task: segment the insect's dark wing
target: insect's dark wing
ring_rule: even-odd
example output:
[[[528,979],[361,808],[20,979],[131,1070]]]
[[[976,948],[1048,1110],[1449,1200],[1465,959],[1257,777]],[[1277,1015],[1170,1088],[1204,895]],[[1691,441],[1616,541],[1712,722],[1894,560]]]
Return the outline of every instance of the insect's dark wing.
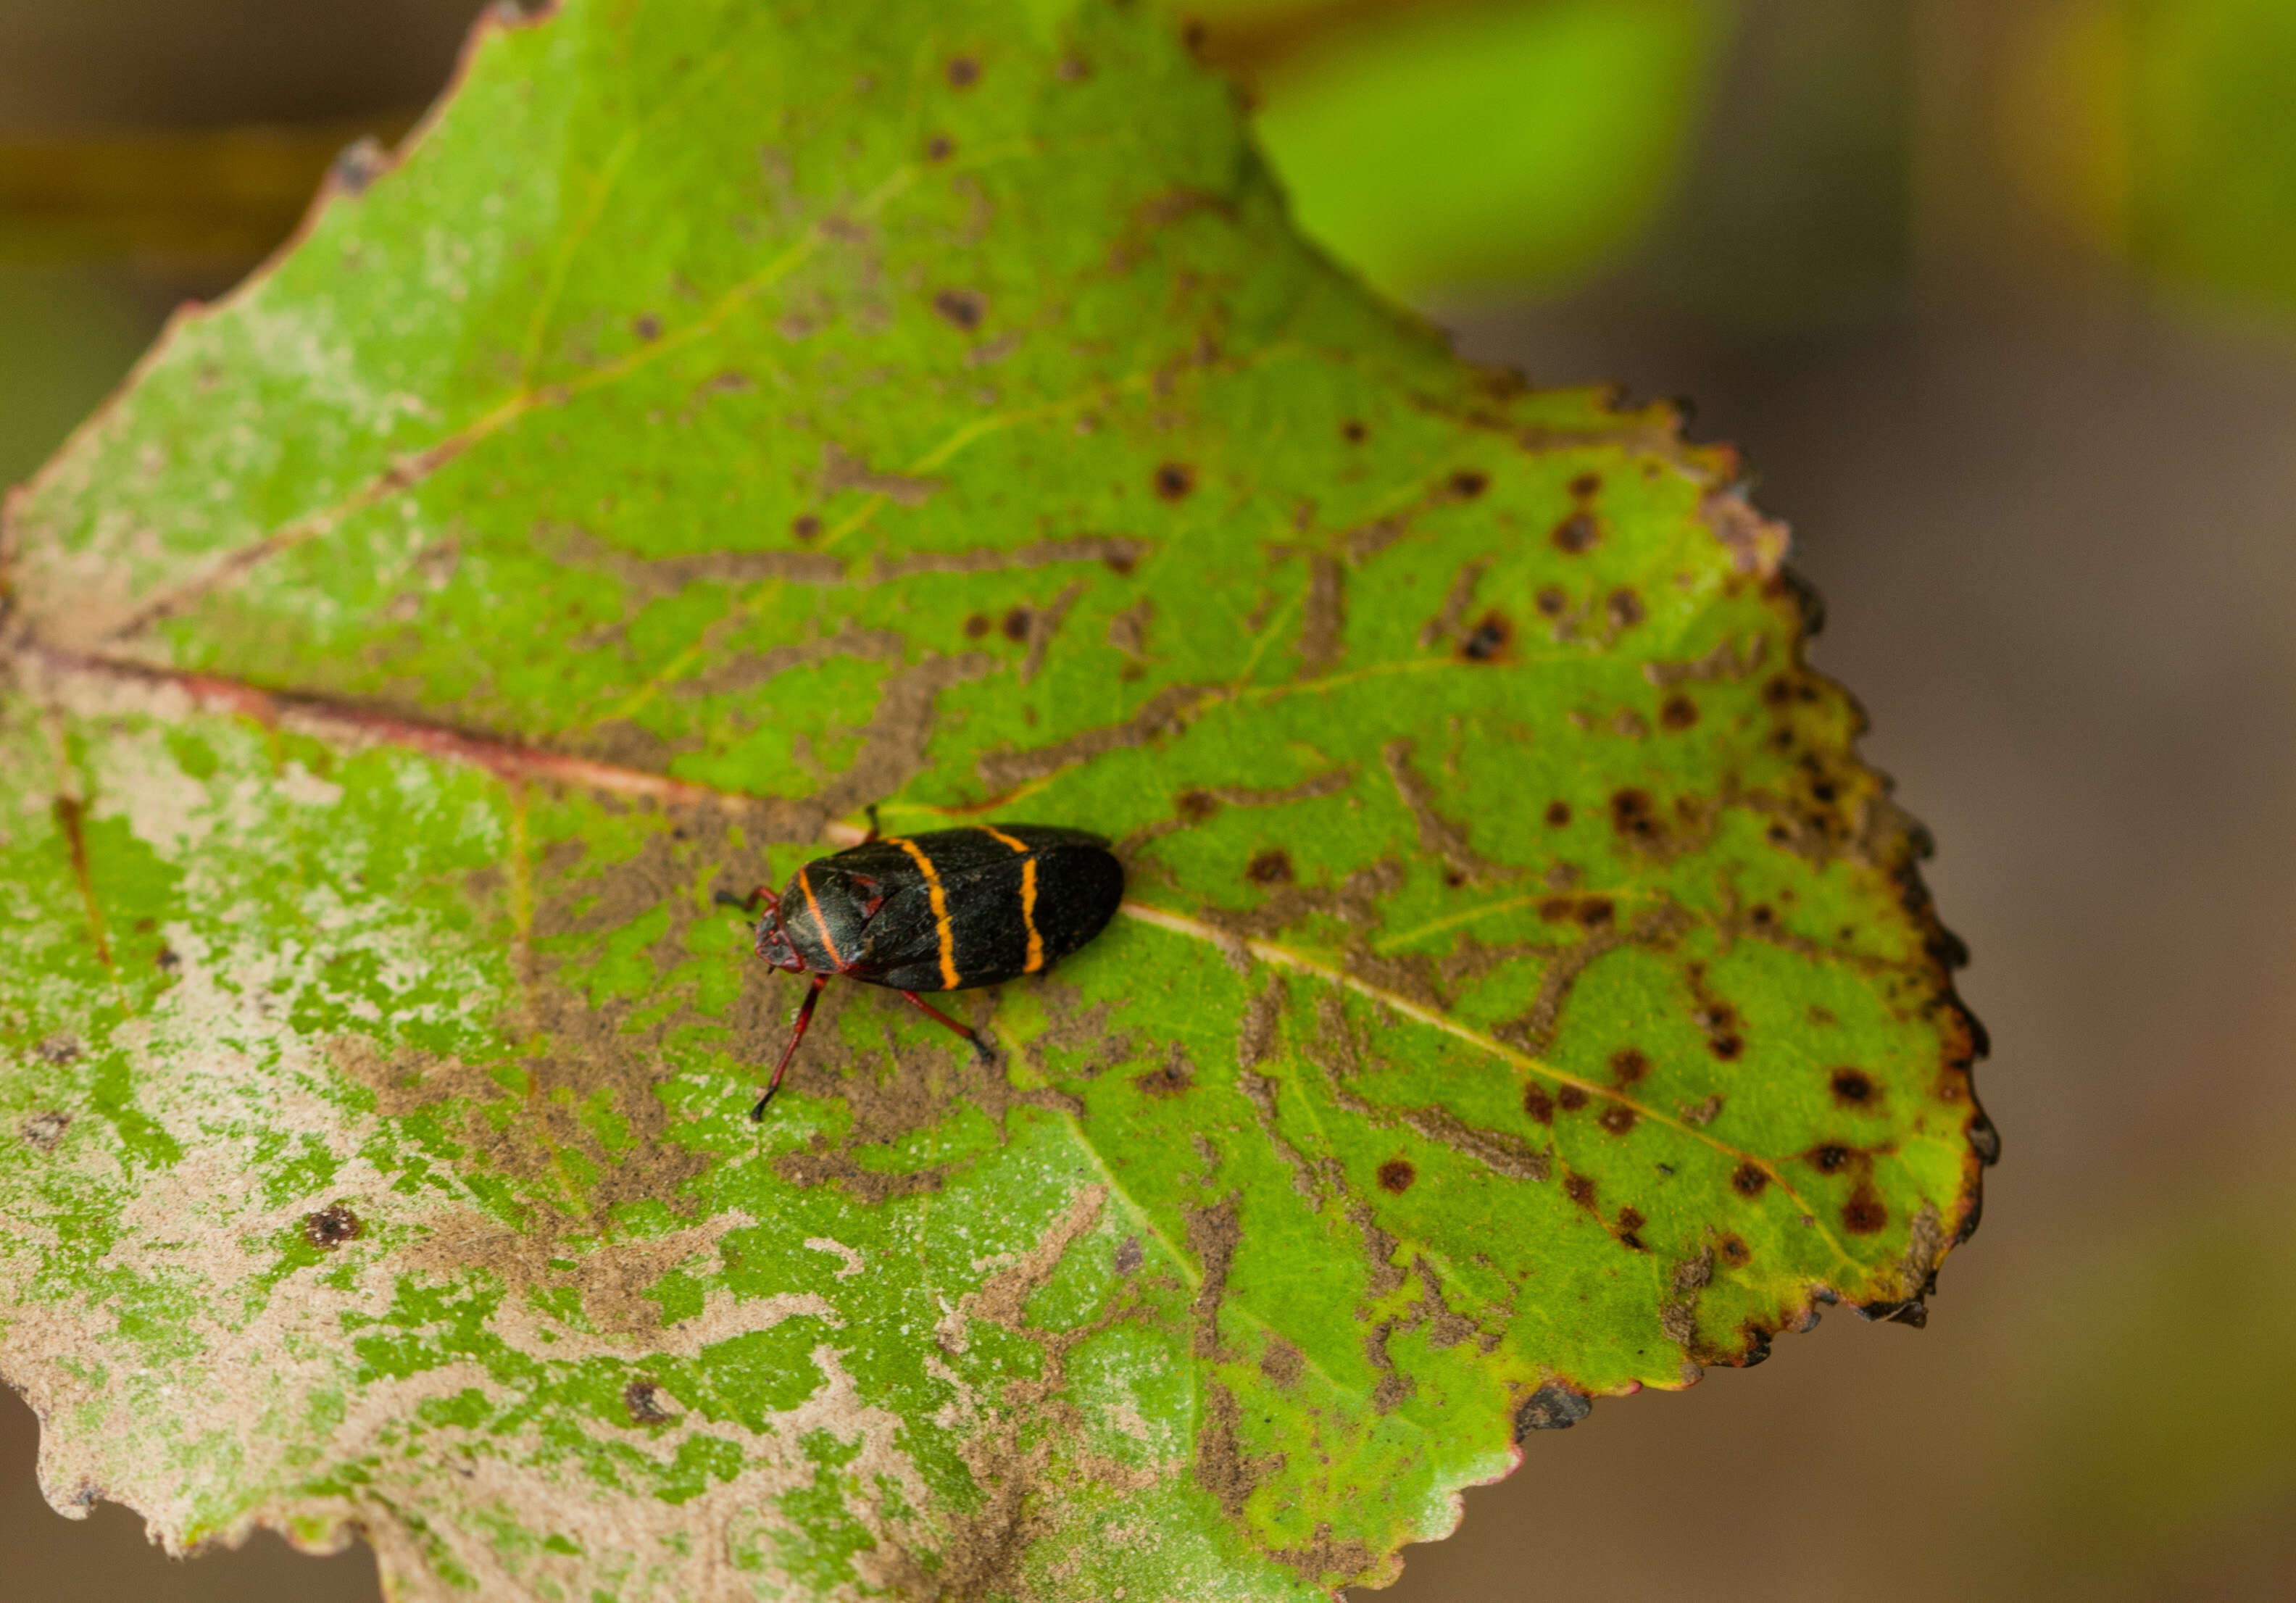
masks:
[[[934,884],[921,878],[889,896],[868,931],[862,966],[852,977],[904,991],[946,991],[996,983],[1020,971],[1021,960],[1006,959],[1016,942],[1001,928],[1004,920],[1017,920],[1023,859],[1008,852],[983,865],[954,872],[946,871],[940,856],[935,855],[939,904],[935,906]],[[1025,933],[1017,944],[1025,950]]]
[[[958,988],[947,983],[939,961],[942,949],[939,918],[932,904],[931,888],[919,875],[890,892],[863,933],[851,977],[902,990],[942,990]]]
[[[945,950],[929,904],[899,909],[908,961],[893,966],[874,982],[908,989],[959,989],[994,985],[1042,971],[1100,934],[1121,901],[1124,877],[1117,859],[1098,845],[1064,845],[994,861],[965,873],[940,876],[948,936]],[[881,918],[896,911],[890,901]]]
[[[1021,840],[1034,852],[1049,852],[1067,848],[1092,848],[1106,853],[1111,844],[1106,838],[1088,831],[1056,826],[1021,824],[1000,824],[993,827],[999,832]]]
[[[1033,922],[1041,939],[1044,961],[1048,964],[1070,954],[1098,936],[1117,912],[1124,895],[1124,877],[1121,864],[1097,838],[1086,836],[1086,844],[1060,845],[1042,852],[1039,860],[1039,891],[1033,908]],[[1074,836],[1082,832],[1062,830],[1058,834]]]
[[[1029,972],[1029,928],[1023,918],[1023,878],[1041,874],[1042,861],[1009,855],[964,877],[962,893],[948,897],[953,950],[963,989],[997,984]]]
[[[1122,870],[1100,836],[1052,826],[990,825],[892,838],[837,854],[809,867],[825,898],[829,887],[868,881],[876,894],[876,906],[848,942],[839,928],[849,977],[902,990],[944,991],[992,985],[1041,970],[1099,934],[1122,897]],[[858,900],[839,895],[840,904]]]

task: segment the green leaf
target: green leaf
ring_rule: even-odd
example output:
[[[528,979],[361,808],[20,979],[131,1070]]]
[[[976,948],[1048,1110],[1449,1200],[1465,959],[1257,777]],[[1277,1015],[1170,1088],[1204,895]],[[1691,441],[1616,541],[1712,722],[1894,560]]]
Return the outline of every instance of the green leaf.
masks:
[[[227,304],[181,318],[129,387],[11,507],[0,800],[0,1368],[44,1418],[44,1484],[61,1508],[119,1498],[177,1548],[270,1525],[312,1546],[369,1535],[398,1598],[1306,1597],[1393,1574],[1397,1547],[1449,1529],[1460,1487],[1506,1473],[1519,1429],[1570,1422],[1591,1396],[1683,1385],[1836,1297],[1908,1316],[1975,1207],[1984,1126],[1910,828],[1851,752],[1854,706],[1800,665],[1801,600],[1726,451],[1684,445],[1671,416],[1467,370],[1297,242],[1225,89],[1138,12],[1095,1],[840,6],[570,3],[551,18],[483,29],[450,103],[386,170],[353,163],[288,254]],[[799,993],[712,896],[788,874],[876,803],[901,831],[991,818],[1089,826],[1121,843],[1131,886],[1124,917],[1053,976],[946,999],[998,1045],[987,1068],[887,992],[836,985],[770,1117],[745,1116]]]
[[[2125,70],[2125,128],[2129,169],[2129,243],[2141,265],[2169,281],[2227,299],[2248,298],[2284,307],[2296,302],[2296,159],[2286,134],[2286,96],[2296,61],[2296,16],[2274,0],[2142,0],[2109,10],[2115,65]]]

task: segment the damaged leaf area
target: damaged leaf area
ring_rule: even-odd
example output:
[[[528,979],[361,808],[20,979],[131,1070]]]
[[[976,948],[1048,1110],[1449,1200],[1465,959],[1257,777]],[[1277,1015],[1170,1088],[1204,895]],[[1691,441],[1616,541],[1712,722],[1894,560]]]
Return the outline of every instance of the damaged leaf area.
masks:
[[[1804,604],[1726,450],[1684,444],[1673,416],[1473,372],[1296,241],[1231,100],[1141,8],[1089,0],[846,6],[575,0],[484,27],[447,104],[395,157],[353,151],[294,247],[228,302],[181,316],[125,393],[9,506],[0,769],[0,1371],[40,1412],[45,1493],[66,1513],[117,1498],[179,1550],[270,1525],[310,1548],[369,1538],[396,1599],[1310,1598],[1393,1576],[1399,1545],[1449,1531],[1461,1487],[1505,1474],[1527,1430],[1579,1419],[1590,1397],[1683,1386],[1838,1301],[1908,1319],[1976,1209],[1991,1139],[1969,1084],[1979,1043],[1914,869],[1920,837],[1852,753],[1854,705],[1801,666]],[[803,986],[749,956],[750,932],[718,902],[853,838],[869,803],[898,831],[996,819],[1086,827],[1119,843],[1130,898],[1106,934],[1046,977],[946,999],[995,1044],[986,1065],[883,991],[837,984],[767,1119],[745,1116]]]

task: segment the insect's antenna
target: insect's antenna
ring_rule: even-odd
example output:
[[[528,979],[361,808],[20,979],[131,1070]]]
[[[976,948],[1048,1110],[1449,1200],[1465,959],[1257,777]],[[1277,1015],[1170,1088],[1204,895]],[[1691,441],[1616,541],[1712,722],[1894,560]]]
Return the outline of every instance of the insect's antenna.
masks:
[[[752,917],[756,916],[760,907],[777,912],[779,898],[777,894],[767,886],[762,885],[754,887],[746,897],[738,896],[722,889],[713,895],[714,904],[734,907]]]
[[[881,837],[882,831],[877,804],[872,803],[864,809],[869,821],[870,828],[867,835],[860,844],[866,845],[873,842]]]
[[[769,855],[762,854],[767,882],[754,887],[747,897],[739,897],[722,890],[714,893],[713,904],[735,907],[754,918],[761,906],[777,912],[779,897],[772,888]]]

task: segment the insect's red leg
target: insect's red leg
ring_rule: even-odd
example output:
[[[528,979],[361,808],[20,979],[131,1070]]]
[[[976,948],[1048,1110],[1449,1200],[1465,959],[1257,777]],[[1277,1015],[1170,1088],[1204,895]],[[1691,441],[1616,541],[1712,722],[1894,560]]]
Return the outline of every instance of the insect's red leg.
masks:
[[[925,1002],[914,991],[904,991],[900,994],[911,1003],[928,1016],[966,1040],[972,1044],[977,1057],[985,1062],[990,1059],[988,1050],[977,1034],[971,1028],[949,1018]]]
[[[754,917],[761,907],[770,911],[778,911],[778,896],[770,887],[759,886],[753,888],[747,897],[737,897],[729,892],[718,891],[713,896],[714,904],[734,907]]]
[[[873,843],[880,838],[882,832],[877,806],[872,803],[865,809],[871,827],[867,834],[860,844],[865,845]]]
[[[777,1092],[788,1067],[808,1028],[822,990],[827,983],[828,976],[816,974],[799,1011],[792,1035],[776,1067],[768,1086],[751,1109],[750,1116],[753,1121],[762,1120],[767,1105]]]

